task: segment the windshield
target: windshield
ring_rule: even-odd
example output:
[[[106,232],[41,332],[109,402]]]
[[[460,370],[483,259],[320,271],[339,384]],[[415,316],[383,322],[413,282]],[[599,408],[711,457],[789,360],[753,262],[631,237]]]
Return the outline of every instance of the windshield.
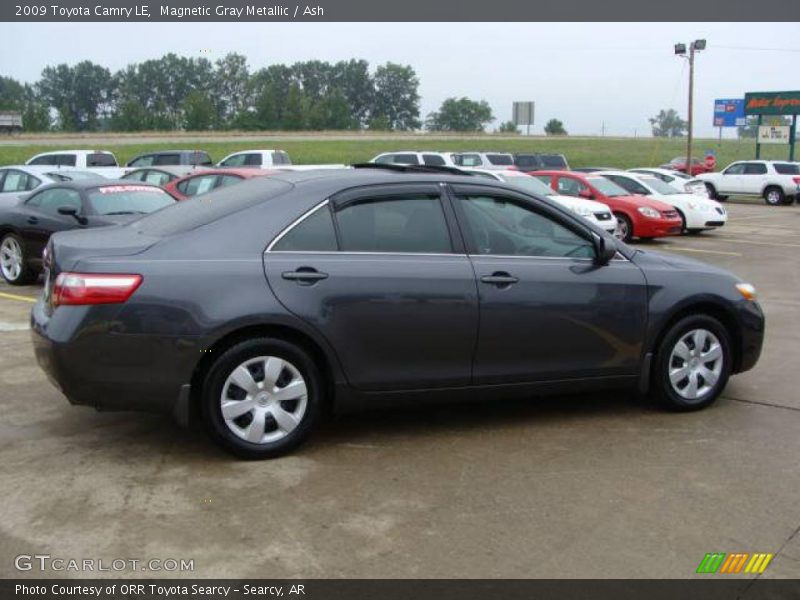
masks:
[[[150,213],[175,203],[174,199],[160,188],[140,185],[119,185],[115,186],[104,186],[93,189],[88,192],[89,204],[95,213],[101,215],[136,214],[145,214]]]
[[[618,185],[603,177],[591,177],[586,180],[603,195],[609,197],[623,196],[630,195],[627,191]]]
[[[553,189],[538,179],[530,176],[510,176],[503,174],[497,174],[504,182],[519,188],[527,192],[545,196],[555,195],[556,193]]]
[[[647,176],[649,177],[641,177],[640,180],[658,193],[664,195],[672,195],[681,193],[669,184],[657,178]]]

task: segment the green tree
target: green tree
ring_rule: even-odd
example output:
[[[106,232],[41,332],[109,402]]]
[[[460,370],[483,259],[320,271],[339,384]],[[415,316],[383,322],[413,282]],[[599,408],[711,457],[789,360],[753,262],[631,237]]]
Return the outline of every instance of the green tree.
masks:
[[[564,136],[568,134],[564,126],[563,122],[558,119],[554,118],[548,121],[544,128],[544,132],[549,136]]]
[[[290,85],[286,99],[286,104],[284,112],[284,117],[280,124],[282,129],[291,130],[302,130],[308,128],[309,104],[303,91],[298,84],[294,83]]]
[[[483,131],[485,126],[494,119],[491,108],[485,100],[476,101],[464,97],[460,98],[448,98],[443,102],[438,111],[430,113],[426,121],[426,127],[431,131],[448,131],[471,132]]]
[[[654,117],[649,119],[652,129],[652,133],[654,137],[682,137],[688,129],[688,123],[681,118],[675,109],[663,109]]]
[[[388,124],[390,129],[397,130],[407,130],[418,129],[421,125],[419,118],[419,102],[420,98],[418,92],[419,81],[412,67],[389,62],[376,68],[374,79],[375,94],[370,114],[371,119],[377,118]]]
[[[310,113],[308,119],[308,124],[310,129],[319,130],[340,130],[358,128],[358,123],[353,115],[346,99],[342,91],[338,89],[333,89],[318,102],[311,104]]]
[[[184,129],[192,131],[203,131],[212,128],[217,116],[215,106],[207,94],[198,90],[189,93],[186,97],[183,103],[183,123]]]
[[[368,121],[370,108],[374,101],[375,90],[374,83],[369,71],[368,61],[352,59],[348,61],[339,61],[332,67],[330,86],[341,91],[349,108],[350,113],[360,127],[366,125]]]
[[[512,121],[507,121],[502,123],[501,123],[497,130],[498,133],[511,133],[515,134],[519,133],[518,126]]]
[[[246,57],[236,53],[230,53],[216,62],[211,84],[213,91],[218,122],[223,126],[232,125],[235,117],[244,111],[250,103],[250,76]]]
[[[58,111],[60,129],[72,131],[96,130],[99,126],[99,117],[107,116],[113,96],[113,79],[108,69],[88,61],[83,61],[72,67],[66,64],[61,64],[54,67],[46,67],[38,84],[39,94],[47,103]]]

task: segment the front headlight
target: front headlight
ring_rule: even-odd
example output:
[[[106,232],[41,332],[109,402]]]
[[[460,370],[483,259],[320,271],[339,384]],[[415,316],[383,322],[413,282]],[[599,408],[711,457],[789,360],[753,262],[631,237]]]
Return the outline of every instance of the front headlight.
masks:
[[[660,213],[656,210],[650,207],[645,206],[637,208],[638,212],[647,217],[652,218],[660,218]]]
[[[590,210],[585,207],[574,207],[573,206],[572,211],[582,217],[589,217],[593,214]]]
[[[754,301],[757,297],[757,292],[755,287],[751,284],[742,282],[743,283],[737,283],[735,287],[740,294],[747,300]]]

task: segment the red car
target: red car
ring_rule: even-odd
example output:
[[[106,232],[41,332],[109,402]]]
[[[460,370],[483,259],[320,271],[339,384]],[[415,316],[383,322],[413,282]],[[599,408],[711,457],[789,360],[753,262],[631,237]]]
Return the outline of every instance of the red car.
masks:
[[[713,172],[716,165],[715,157],[706,157],[705,161],[698,158],[692,158],[691,175],[695,176],[702,173]],[[664,164],[659,168],[669,169],[685,173],[687,173],[686,162],[686,157],[677,157],[672,159],[669,163]]]
[[[617,218],[618,224],[616,236],[627,243],[634,237],[646,239],[680,234],[683,226],[680,216],[674,208],[666,203],[643,196],[633,195],[614,183],[598,174],[577,172],[553,171],[541,171],[530,174],[552,187],[558,194],[595,200],[609,206]]]
[[[165,190],[178,200],[182,200],[242,181],[251,178],[276,174],[279,172],[254,168],[219,168],[217,169],[204,169],[187,176],[172,181],[163,186]]]

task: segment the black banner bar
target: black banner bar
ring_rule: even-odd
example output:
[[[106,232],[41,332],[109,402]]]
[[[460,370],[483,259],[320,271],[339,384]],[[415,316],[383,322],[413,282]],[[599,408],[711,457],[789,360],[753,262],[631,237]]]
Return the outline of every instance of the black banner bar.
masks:
[[[282,598],[290,600],[596,600],[795,600],[800,597],[800,580],[771,580],[733,577],[726,578],[679,580],[270,580],[78,580],[0,580],[0,597],[4,600],[27,598],[41,600],[148,600],[213,599],[236,600]]]
[[[309,22],[460,22],[479,21],[488,22],[615,21],[688,22],[710,21],[741,22],[800,21],[800,3],[795,0],[775,0],[769,4],[769,10],[751,0],[671,0],[664,2],[633,0],[537,0],[531,1],[509,0],[404,0],[400,3],[377,0],[318,0],[307,3],[273,0],[261,3],[251,0],[158,0],[39,0],[4,0],[0,5],[0,21],[37,22],[155,22],[159,21],[254,22],[298,21]]]

